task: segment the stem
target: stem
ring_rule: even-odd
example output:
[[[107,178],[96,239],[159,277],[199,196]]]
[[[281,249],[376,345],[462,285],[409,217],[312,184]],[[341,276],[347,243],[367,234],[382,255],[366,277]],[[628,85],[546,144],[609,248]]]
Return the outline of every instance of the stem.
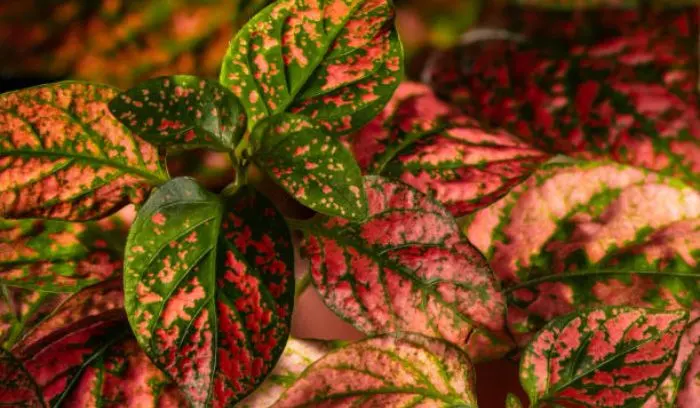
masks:
[[[311,274],[312,273],[308,272],[303,275],[303,277],[297,283],[295,289],[295,300],[298,300],[301,295],[306,291],[311,284],[312,282]]]

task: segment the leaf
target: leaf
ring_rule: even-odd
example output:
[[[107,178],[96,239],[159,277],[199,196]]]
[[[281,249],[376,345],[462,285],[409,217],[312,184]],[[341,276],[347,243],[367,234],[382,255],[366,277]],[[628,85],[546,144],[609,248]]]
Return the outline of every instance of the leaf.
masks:
[[[587,306],[624,305],[668,309],[693,308],[700,299],[700,193],[678,181],[640,169],[609,163],[585,163],[581,164],[551,166],[539,171],[496,203],[474,214],[465,229],[468,239],[485,254],[496,275],[508,290],[508,326],[521,345],[546,322],[553,318]]]
[[[505,403],[506,408],[522,408],[522,404],[518,397],[512,393],[508,393],[507,397],[506,398],[506,405]]]
[[[165,182],[167,174],[161,166],[156,149],[131,133],[108,112],[107,102],[117,94],[116,90],[106,86],[75,82],[61,82],[0,95],[0,216],[8,218],[51,218],[80,221],[104,217],[131,202],[136,203],[142,201],[151,185]]]
[[[394,11],[390,0],[328,0],[311,2],[304,0],[283,0],[275,3],[260,12],[242,28],[232,42],[223,62],[220,81],[237,95],[247,112],[249,130],[263,118],[285,112],[297,113],[314,118],[333,134],[343,134],[359,128],[373,118],[390,98],[403,74],[403,53],[393,22]]]
[[[54,310],[56,306],[62,302],[70,294],[64,293],[53,293],[33,291],[19,288],[2,285],[0,289],[2,293],[2,297],[0,297],[0,341],[3,347],[7,349],[11,348],[15,343],[39,322]]]
[[[630,8],[635,7],[639,7],[640,0],[511,0],[510,2],[520,5],[556,9],[570,10],[571,9],[580,9],[602,7],[625,7]]]
[[[16,359],[11,353],[3,349],[0,349],[0,404],[8,406],[33,408],[45,406],[41,393],[30,374],[25,370],[21,362]]]
[[[390,334],[357,342],[328,354],[308,368],[294,384],[282,396],[274,406],[278,408],[314,406],[360,406],[393,407],[416,406],[445,407],[477,407],[474,391],[474,372],[468,357],[459,349],[445,342],[414,334],[400,335]]]
[[[283,351],[289,333],[294,291],[293,252],[290,234],[282,217],[268,200],[251,190],[242,190],[232,197],[221,198],[206,191],[190,179],[180,178],[167,183],[154,192],[138,213],[128,238],[124,270],[126,309],[130,323],[139,343],[155,364],[170,376],[180,388],[193,406],[218,406],[231,405],[251,393],[272,369]]]
[[[242,408],[258,408],[271,407],[278,399],[284,391],[292,385],[306,368],[333,349],[330,344],[318,341],[301,340],[289,338],[283,354],[274,369],[263,383],[251,394],[236,405]]]
[[[364,181],[369,203],[369,217],[362,223],[353,223],[341,218],[322,218],[300,225],[307,239],[305,250],[310,261],[313,282],[327,306],[362,332],[370,335],[397,332],[413,332],[444,339],[466,350],[472,359],[479,360],[500,357],[510,349],[511,342],[503,330],[505,303],[487,263],[478,251],[462,238],[451,214],[432,199],[402,183],[369,175]]]
[[[282,114],[262,120],[256,127],[250,140],[254,147],[254,159],[267,173],[272,179],[300,202],[312,209],[325,214],[341,216],[350,219],[361,220],[367,216],[367,207],[361,172],[351,153],[338,141],[330,136],[310,119],[300,115]]]
[[[14,353],[22,359],[25,368],[37,381],[46,402],[52,407],[101,407],[111,403],[120,406],[159,406],[168,407],[183,406],[184,401],[177,391],[139,348],[130,333],[123,308],[123,296],[120,280],[111,280],[84,289],[67,300],[50,316],[43,321],[14,348]]]
[[[153,0],[115,2],[111,0],[86,1],[82,0],[48,1],[44,0],[9,0],[3,2],[0,18],[0,31],[4,40],[0,45],[0,55],[4,56],[3,69],[16,77],[57,78],[66,77],[84,79],[128,88],[143,80],[163,75],[171,75],[186,72],[213,79],[219,74],[221,59],[238,27],[270,1],[264,0]]]
[[[527,145],[505,131],[486,130],[470,118],[454,113],[454,108],[438,100],[428,87],[416,83],[404,82],[399,88],[385,111],[352,138],[352,149],[359,162],[367,172],[399,179],[427,194],[433,195],[457,217],[465,215],[494,202],[511,188],[521,182],[541,163],[549,159],[548,155]]]
[[[122,246],[112,247],[106,236],[108,234],[119,235],[106,230],[97,223],[83,224],[58,221],[26,220],[0,220],[0,283],[9,286],[48,292],[73,292],[78,289],[121,274],[123,240]]]
[[[233,150],[245,130],[246,117],[242,107],[235,96],[227,89],[215,82],[188,75],[177,75],[152,79],[122,93],[109,103],[111,113],[132,131],[151,143],[168,147],[193,148],[202,147],[225,151]]]
[[[654,391],[671,369],[676,357],[678,344],[688,319],[687,313],[683,311],[654,311],[649,309],[616,307],[599,309],[576,313],[555,319],[539,332],[523,354],[520,371],[521,381],[530,398],[531,406],[570,405],[585,407],[605,407],[640,406]]]
[[[539,38],[535,41],[511,41],[499,40],[475,41],[435,59],[428,76],[435,79],[439,92],[476,119],[494,126],[501,127],[551,153],[561,153],[584,159],[608,159],[656,171],[682,179],[697,189],[700,185],[700,101],[697,96],[698,70],[697,42],[698,34],[697,9],[685,8],[648,21],[639,15],[631,21],[614,21],[597,31],[605,34],[608,26],[625,26],[624,30],[613,28],[613,35],[589,38],[592,30],[573,21],[566,25],[568,31],[582,31],[584,35],[565,40],[559,47],[551,44],[552,25],[535,29],[546,32],[546,38]]]

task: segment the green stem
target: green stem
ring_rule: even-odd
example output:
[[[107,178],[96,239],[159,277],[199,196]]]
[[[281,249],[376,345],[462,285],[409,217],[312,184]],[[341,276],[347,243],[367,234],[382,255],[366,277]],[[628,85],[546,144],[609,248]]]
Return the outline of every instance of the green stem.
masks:
[[[297,281],[295,289],[295,300],[299,299],[299,298],[306,290],[310,286],[312,282],[311,273],[307,271],[299,281]]]

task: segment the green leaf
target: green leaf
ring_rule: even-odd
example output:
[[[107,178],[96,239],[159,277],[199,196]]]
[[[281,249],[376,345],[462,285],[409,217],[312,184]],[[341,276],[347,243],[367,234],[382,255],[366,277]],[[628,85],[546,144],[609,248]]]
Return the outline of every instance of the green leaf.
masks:
[[[9,352],[0,348],[0,405],[21,408],[34,408],[46,406],[42,397],[40,390],[32,377],[24,368],[22,362],[18,360]]]
[[[69,294],[65,293],[53,293],[33,291],[20,288],[4,286],[0,286],[1,295],[0,299],[0,342],[2,342],[2,347],[9,349],[23,336],[39,322],[53,311]]]
[[[250,129],[263,118],[285,112],[304,114],[315,119],[333,134],[343,134],[359,128],[373,118],[388,101],[403,74],[403,52],[393,23],[394,11],[390,0],[325,0],[312,2],[305,0],[283,0],[275,3],[260,12],[242,28],[232,42],[223,62],[220,81],[237,95],[246,109]]]
[[[50,218],[81,221],[103,217],[118,210],[125,205],[142,201],[152,185],[164,182],[168,177],[160,162],[156,149],[131,133],[108,112],[107,103],[119,92],[112,87],[76,82],[61,82],[8,93],[0,95],[0,216],[7,218]]]
[[[389,334],[358,342],[329,353],[309,367],[275,404],[276,408],[319,406],[347,406],[400,407],[415,406],[477,408],[474,372],[469,358],[460,350],[449,343],[415,334]]]
[[[266,379],[255,391],[239,403],[236,407],[245,408],[260,408],[271,407],[278,399],[285,390],[292,386],[302,373],[305,370],[313,363],[333,349],[332,345],[327,342],[304,340],[289,338],[283,354],[274,369]]]
[[[553,318],[587,306],[624,305],[667,309],[694,309],[700,300],[700,198],[700,192],[678,181],[641,169],[610,163],[581,163],[551,166],[535,173],[525,182],[512,190],[498,202],[472,215],[465,229],[467,237],[487,257],[492,268],[505,287],[508,298],[508,325],[520,344],[524,344],[532,334]]]
[[[251,393],[272,369],[282,353],[289,334],[294,291],[293,250],[290,234],[283,218],[269,201],[255,191],[243,189],[231,197],[221,198],[204,190],[191,179],[175,179],[156,190],[140,210],[129,234],[124,269],[125,305],[130,323],[139,343],[155,364],[170,376],[195,407],[214,405],[231,405]]]
[[[681,337],[688,321],[688,314],[684,311],[655,311],[650,309],[616,307],[584,311],[557,318],[542,329],[523,353],[520,372],[522,385],[527,392],[533,407],[548,406],[566,406],[572,404],[582,407],[619,407],[642,406],[670,372],[675,362]]]
[[[522,408],[522,404],[519,398],[515,395],[511,393],[508,393],[505,404],[506,408]]]
[[[121,274],[123,240],[121,246],[115,246],[108,235],[120,235],[104,228],[104,224],[90,223],[86,224],[47,220],[0,220],[0,284],[45,292],[73,292],[81,288]]]
[[[368,335],[398,332],[414,332],[447,340],[466,350],[473,360],[497,359],[510,350],[512,343],[504,328],[505,300],[484,257],[462,237],[452,215],[433,199],[402,183],[369,175],[364,181],[369,200],[369,217],[362,222],[353,222],[340,218],[319,218],[299,225],[306,237],[305,251],[310,260],[313,283],[329,308]]]
[[[281,114],[263,120],[257,125],[251,137],[254,152],[254,159],[267,173],[276,182],[301,203],[318,212],[356,220],[365,218],[367,214],[367,202],[360,170],[351,153],[337,140],[330,136],[311,119],[301,115]]]
[[[178,75],[152,79],[122,93],[109,103],[111,113],[132,131],[151,143],[168,147],[189,149],[203,147],[218,150],[233,150],[245,130],[246,120],[245,112],[235,96],[228,90],[216,82],[188,75]]]

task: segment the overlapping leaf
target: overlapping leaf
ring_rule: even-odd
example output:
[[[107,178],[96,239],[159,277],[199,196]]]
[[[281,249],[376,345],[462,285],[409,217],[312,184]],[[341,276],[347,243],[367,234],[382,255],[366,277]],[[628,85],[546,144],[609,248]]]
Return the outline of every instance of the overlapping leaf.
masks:
[[[151,143],[177,148],[190,148],[205,147],[220,150],[233,150],[236,144],[245,130],[246,118],[243,108],[233,94],[218,83],[189,75],[177,75],[152,79],[122,93],[109,103],[110,112],[131,130]]]
[[[698,307],[700,299],[700,192],[676,181],[644,170],[616,164],[590,163],[555,166],[539,171],[496,203],[474,214],[465,230],[470,241],[486,255],[495,273],[508,289],[508,323],[511,331],[522,343],[545,322],[557,316],[571,312],[584,305],[629,305],[670,309]]]
[[[315,406],[343,406],[410,407],[415,406],[476,408],[477,404],[474,392],[474,374],[470,360],[462,351],[446,342],[414,334],[404,335],[392,334],[361,341],[329,353],[311,366],[301,376],[282,396],[274,406],[280,408]]]
[[[341,216],[348,219],[361,220],[367,216],[367,206],[361,172],[351,153],[337,140],[330,136],[312,120],[304,116],[289,114],[281,114],[263,120],[257,125],[252,138],[255,159],[271,178],[300,202],[308,207],[324,214]]]
[[[255,12],[270,1],[264,0],[151,0],[128,1],[96,0],[91,1],[79,0],[52,1],[42,0],[5,0],[0,7],[0,54],[4,56],[3,67],[6,72],[41,77],[69,77],[101,82],[127,88],[143,80],[157,76],[184,73],[193,73],[213,79],[219,72],[221,58],[237,28]]]
[[[223,406],[232,404],[251,393],[272,369],[283,351],[289,332],[294,289],[293,264],[293,250],[290,235],[283,218],[269,201],[251,190],[242,190],[233,197],[220,198],[204,190],[191,179],[181,178],[167,183],[154,192],[139,213],[128,238],[124,272],[126,308],[131,325],[141,346],[154,362],[172,378],[194,406]]]
[[[521,381],[530,398],[532,407],[555,405],[589,407],[615,407],[640,406],[650,397],[672,369],[677,356],[679,343],[688,320],[688,314],[683,311],[655,311],[648,309],[619,307],[592,310],[569,315],[555,319],[542,330],[524,352],[521,364]]]
[[[3,296],[0,298],[0,344],[5,348],[10,348],[29,330],[37,323],[53,311],[57,305],[61,303],[69,294],[63,293],[54,293],[34,291],[20,288],[4,286],[0,287]]]
[[[299,113],[314,118],[334,134],[343,134],[359,128],[373,118],[390,98],[400,79],[403,69],[402,49],[393,25],[394,11],[390,0],[285,0],[277,2],[260,12],[243,27],[231,44],[224,60],[220,80],[237,95],[246,109],[250,128],[263,118],[283,112]]]
[[[546,35],[546,42],[487,41],[475,42],[437,58],[432,65],[434,78],[441,93],[478,120],[507,129],[519,137],[553,153],[562,153],[584,158],[605,158],[650,169],[681,178],[697,187],[700,183],[700,104],[696,89],[698,80],[697,59],[698,18],[697,8],[687,8],[682,11],[667,12],[662,18],[610,21],[600,32],[612,31],[615,35],[599,37],[590,35],[592,30],[580,27],[574,19],[558,25],[565,33],[564,47],[553,47],[550,43],[552,26],[543,24],[531,30]],[[608,30],[608,26],[621,26],[625,28]],[[568,38],[569,32],[583,31]]]
[[[121,247],[114,247],[103,237],[110,231],[103,231],[100,224],[82,224],[59,221],[23,220],[12,221],[0,219],[0,283],[8,286],[19,287],[47,292],[73,292],[80,288],[109,278],[121,273],[122,259]]]
[[[425,193],[432,194],[456,216],[461,216],[492,203],[514,186],[521,182],[541,163],[548,159],[548,155],[527,145],[504,131],[488,131],[467,117],[455,114],[453,108],[438,100],[428,87],[408,82],[401,85],[391,101],[380,115],[351,139],[352,149],[362,167],[369,173],[376,173],[399,179]]]
[[[12,92],[0,95],[0,215],[7,218],[36,217],[72,220],[85,220],[104,217],[131,202],[141,202],[150,186],[167,180],[167,175],[161,166],[156,149],[131,133],[108,112],[107,104],[118,92],[114,89],[106,86],[75,82],[64,82]]]
[[[58,307],[56,311],[22,339],[13,351],[21,360],[24,367],[37,383],[41,391],[40,397],[50,407],[154,406],[169,407],[183,406],[184,401],[177,391],[139,348],[129,331],[123,307],[123,294],[119,280],[112,280],[83,289]],[[0,401],[8,402],[3,394]]]
[[[11,353],[3,349],[0,349],[0,404],[20,408],[26,407],[30,408],[45,407],[41,392],[31,375],[25,370],[21,362],[16,359]]]
[[[314,284],[328,306],[364,333],[373,334],[407,331],[443,338],[465,349],[473,359],[497,358],[510,348],[510,342],[503,332],[505,305],[487,263],[476,249],[462,239],[451,214],[431,198],[404,184],[369,175],[365,182],[369,205],[369,218],[361,223],[352,223],[342,218],[318,219],[301,225],[307,239],[306,252],[311,261],[311,272]]]
[[[301,340],[290,338],[280,359],[274,369],[263,383],[250,395],[240,402],[237,406],[244,408],[262,408],[271,407],[278,399],[285,390],[291,387],[304,370],[317,360],[332,350],[331,344],[318,341]]]

